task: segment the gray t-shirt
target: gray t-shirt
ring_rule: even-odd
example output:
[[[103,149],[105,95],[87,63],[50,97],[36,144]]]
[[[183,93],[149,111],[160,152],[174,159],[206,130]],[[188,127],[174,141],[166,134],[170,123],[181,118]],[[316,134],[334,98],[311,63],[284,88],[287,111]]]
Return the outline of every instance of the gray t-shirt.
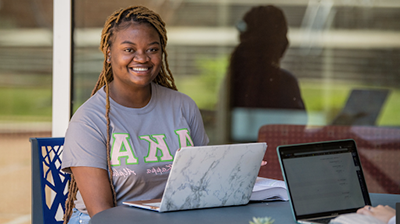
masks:
[[[159,85],[152,83],[152,96],[150,101],[144,108],[128,108],[117,103],[110,98],[110,114],[111,146],[110,154],[113,173],[113,182],[116,191],[118,206],[124,201],[161,198],[175,153],[182,146],[192,146],[207,145],[209,140],[206,134],[200,112],[194,101],[186,95]],[[106,99],[104,87],[82,105],[72,117],[66,134],[63,155],[62,170],[70,173],[69,167],[83,166],[100,168],[107,170],[106,149],[106,134],[107,128],[105,115]],[[88,213],[79,192],[74,206],[83,213]]]

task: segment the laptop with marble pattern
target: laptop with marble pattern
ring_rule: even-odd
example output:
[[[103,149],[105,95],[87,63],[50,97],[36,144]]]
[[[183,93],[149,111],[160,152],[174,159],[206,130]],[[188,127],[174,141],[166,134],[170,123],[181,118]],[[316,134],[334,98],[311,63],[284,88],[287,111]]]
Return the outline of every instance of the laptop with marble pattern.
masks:
[[[159,199],[140,201],[131,201],[123,202],[123,204],[135,207],[153,210],[160,212],[194,209],[240,205],[248,204],[258,174],[263,157],[267,148],[267,143],[245,143],[243,144],[211,145],[207,146],[183,147],[176,153],[166,186],[164,192],[163,197]]]

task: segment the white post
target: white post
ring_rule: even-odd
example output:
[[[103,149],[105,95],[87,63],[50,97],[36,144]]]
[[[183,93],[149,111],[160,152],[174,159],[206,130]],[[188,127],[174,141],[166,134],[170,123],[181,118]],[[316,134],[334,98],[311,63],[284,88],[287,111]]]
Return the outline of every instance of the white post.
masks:
[[[64,137],[70,119],[71,113],[71,69],[72,49],[71,51],[72,43],[72,0],[53,0],[53,75],[52,112],[52,137]]]

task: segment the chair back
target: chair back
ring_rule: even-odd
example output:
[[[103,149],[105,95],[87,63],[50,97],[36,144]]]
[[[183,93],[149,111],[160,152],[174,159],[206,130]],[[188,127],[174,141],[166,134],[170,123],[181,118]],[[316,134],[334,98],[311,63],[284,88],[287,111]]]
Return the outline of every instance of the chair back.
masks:
[[[61,171],[61,156],[63,151],[64,137],[60,138],[30,138],[32,157],[32,224],[50,224],[63,223],[63,217],[65,209],[65,204],[68,194],[68,184],[70,179],[70,175]]]
[[[303,125],[277,125],[264,125],[259,130],[258,137],[258,141],[263,142],[267,142],[268,146],[264,159],[268,162],[266,166],[260,168],[259,176],[270,178],[283,180],[276,150],[277,146],[282,145],[312,142],[337,140],[342,139],[355,139],[366,180],[368,189],[370,193],[385,193],[400,194],[400,128],[393,128],[370,126],[320,126],[310,127]]]

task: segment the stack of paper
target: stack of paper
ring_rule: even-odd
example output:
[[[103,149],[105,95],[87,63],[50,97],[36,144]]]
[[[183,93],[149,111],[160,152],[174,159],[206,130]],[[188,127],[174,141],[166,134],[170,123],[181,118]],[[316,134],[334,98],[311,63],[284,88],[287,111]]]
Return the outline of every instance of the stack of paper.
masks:
[[[279,180],[260,177],[257,177],[250,200],[253,201],[273,201],[280,200],[287,201],[288,199],[288,195],[286,185],[284,181]]]

